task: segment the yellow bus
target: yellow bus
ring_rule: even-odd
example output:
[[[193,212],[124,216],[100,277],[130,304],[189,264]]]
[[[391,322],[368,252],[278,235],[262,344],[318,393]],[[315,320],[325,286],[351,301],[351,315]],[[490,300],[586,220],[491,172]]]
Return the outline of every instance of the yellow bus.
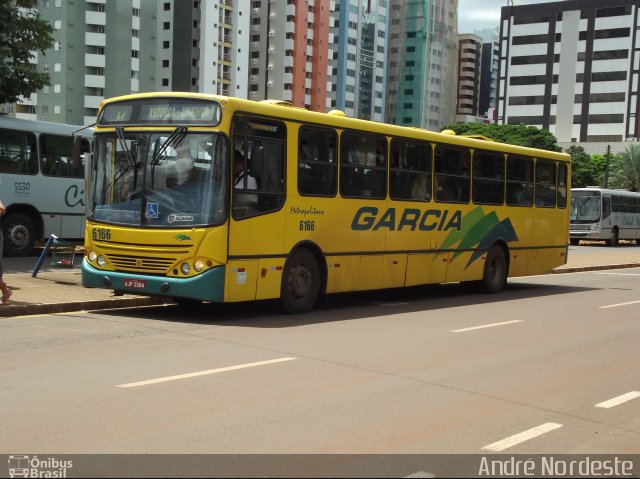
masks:
[[[322,294],[380,289],[449,282],[472,283],[491,293],[503,290],[508,276],[543,274],[566,262],[569,239],[569,207],[570,155],[509,145],[491,141],[349,118],[341,112],[317,113],[272,100],[258,102],[214,95],[163,92],[129,95],[105,100],[99,109],[87,190],[88,214],[82,284],[127,293],[173,297],[178,302],[234,302],[279,298],[288,313],[309,312]]]

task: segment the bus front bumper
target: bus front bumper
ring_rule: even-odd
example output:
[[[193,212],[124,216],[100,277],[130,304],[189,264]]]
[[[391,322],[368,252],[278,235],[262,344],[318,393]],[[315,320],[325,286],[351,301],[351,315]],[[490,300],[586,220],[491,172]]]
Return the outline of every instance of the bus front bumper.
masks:
[[[141,274],[106,271],[100,270],[94,267],[84,258],[82,262],[82,287],[108,289],[136,295],[163,296],[178,298],[186,298],[214,302],[224,302],[224,293],[225,266],[212,268],[197,276],[180,278],[172,277],[161,277]]]

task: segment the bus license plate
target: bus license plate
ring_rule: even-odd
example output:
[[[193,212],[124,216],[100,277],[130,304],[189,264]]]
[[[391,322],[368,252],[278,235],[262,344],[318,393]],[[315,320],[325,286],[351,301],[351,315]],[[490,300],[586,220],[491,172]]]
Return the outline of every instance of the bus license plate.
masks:
[[[146,287],[146,281],[144,280],[128,278],[124,278],[124,286],[128,288],[141,289],[145,289]]]

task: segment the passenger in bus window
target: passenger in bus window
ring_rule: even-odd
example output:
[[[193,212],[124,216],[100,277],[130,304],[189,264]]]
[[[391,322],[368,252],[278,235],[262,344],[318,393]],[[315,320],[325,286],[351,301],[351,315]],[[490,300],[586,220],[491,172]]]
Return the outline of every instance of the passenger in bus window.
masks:
[[[175,161],[175,171],[176,175],[175,177],[176,185],[179,186],[191,184],[197,182],[198,173],[196,168],[194,159],[189,156],[182,156]]]
[[[236,150],[235,152],[234,167],[235,174],[234,181],[234,188],[237,189],[258,190],[256,178],[246,171],[246,163],[244,155],[240,151]]]
[[[250,207],[255,208],[258,203],[258,198],[256,194],[250,194],[244,193],[248,190],[258,190],[258,184],[257,180],[247,169],[245,156],[239,150],[235,150],[234,163],[234,170],[235,174],[234,179],[234,205],[242,207]]]

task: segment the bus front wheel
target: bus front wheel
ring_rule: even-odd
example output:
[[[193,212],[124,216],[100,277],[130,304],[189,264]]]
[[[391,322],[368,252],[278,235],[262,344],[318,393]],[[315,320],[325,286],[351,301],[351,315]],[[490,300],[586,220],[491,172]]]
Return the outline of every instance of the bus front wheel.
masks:
[[[3,222],[4,251],[7,256],[20,257],[28,256],[32,253],[35,246],[36,238],[36,226],[34,220],[29,216],[23,213],[15,212],[8,215]]]
[[[482,281],[481,280],[482,289],[488,293],[496,293],[503,290],[507,281],[507,263],[504,250],[499,245],[494,245],[489,251],[486,258],[485,263]]]
[[[305,249],[299,249],[292,254],[285,264],[281,286],[281,301],[286,311],[291,314],[298,314],[305,313],[311,310],[317,301],[320,294],[321,284],[320,272],[318,264],[313,254],[309,251]]]

